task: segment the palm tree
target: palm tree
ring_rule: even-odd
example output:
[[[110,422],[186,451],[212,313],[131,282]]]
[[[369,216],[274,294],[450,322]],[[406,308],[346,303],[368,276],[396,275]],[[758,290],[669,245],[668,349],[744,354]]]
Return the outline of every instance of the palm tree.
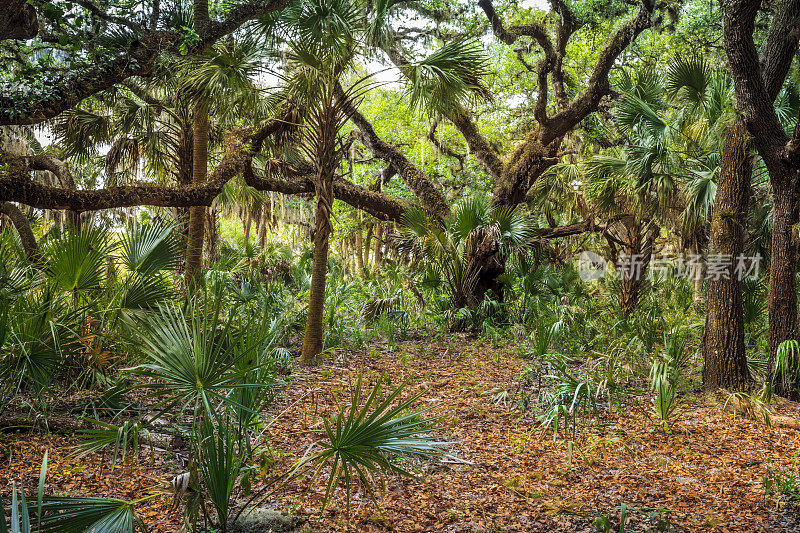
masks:
[[[209,101],[203,87],[196,87],[201,89],[194,94],[192,132],[193,138],[192,185],[201,185],[205,183],[208,170],[209,127]],[[206,208],[202,206],[194,206],[189,209],[185,271],[187,288],[196,284],[200,275],[203,245],[203,239],[205,231]],[[210,25],[208,5],[208,0],[193,0],[193,19],[195,32],[201,36],[205,34]]]
[[[255,60],[259,50],[258,43],[251,39],[245,39],[241,48],[232,42],[225,42],[205,53],[191,59],[185,63],[185,84],[193,102],[192,121],[193,148],[192,185],[200,185],[206,182],[208,170],[210,116],[213,111],[241,112],[245,103],[253,107],[257,92],[251,76],[261,70]],[[185,274],[188,287],[197,282],[200,274],[204,236],[206,232],[208,210],[203,205],[189,208],[189,217]],[[208,0],[194,0],[194,27],[200,36],[206,31],[210,23],[208,12]]]
[[[704,172],[696,172],[697,180],[692,183],[696,191],[694,205],[687,209],[684,225],[697,227],[696,220],[710,221],[709,253],[731,258],[726,275],[706,280],[705,325],[703,341],[703,382],[705,387],[714,388],[723,387],[733,390],[746,390],[752,382],[747,362],[745,340],[743,281],[735,276],[733,263],[744,251],[753,164],[752,151],[744,123],[734,117],[732,83],[726,73],[714,72],[703,58],[679,58],[674,61],[667,72],[666,89],[674,101],[682,106],[678,124],[687,140],[687,149],[695,147],[704,159],[713,161]]]
[[[118,90],[86,102],[83,106],[65,114],[55,125],[55,131],[67,155],[96,154],[102,145],[111,145],[105,157],[106,185],[115,185],[143,177],[189,186],[198,175],[203,179],[208,169],[209,153],[213,156],[220,145],[219,125],[229,125],[243,121],[256,121],[272,111],[270,103],[259,100],[260,91],[254,81],[260,71],[264,48],[264,42],[248,36],[240,39],[220,42],[205,52],[189,59],[168,62],[157,69],[146,83],[129,81]],[[190,262],[191,278],[196,275],[204,238],[205,226],[205,208],[195,208],[194,231],[189,232],[188,209],[180,209],[178,218],[182,220],[187,252],[192,249]],[[187,245],[190,232],[192,236],[192,246]],[[196,150],[204,154],[195,158]],[[192,24],[188,15],[185,24]],[[200,127],[200,137],[194,135]]]
[[[510,253],[526,245],[535,234],[535,227],[526,216],[523,208],[513,208],[502,206],[493,206],[485,196],[475,196],[456,205],[449,216],[442,221],[433,218],[420,208],[408,210],[402,219],[397,245],[401,252],[411,257],[413,263],[424,268],[423,285],[443,287],[450,298],[450,304],[453,309],[474,308],[483,301],[485,294],[490,290],[502,299],[503,293],[502,286],[497,279]]]
[[[287,17],[276,30],[289,47],[288,69],[290,73],[288,99],[302,110],[303,120],[298,147],[313,167],[316,202],[313,238],[313,264],[307,317],[301,359],[302,364],[312,364],[323,349],[323,312],[330,236],[332,232],[331,215],[333,204],[333,182],[345,153],[339,132],[348,120],[353,104],[352,99],[357,95],[363,80],[359,80],[347,90],[342,89],[341,79],[351,66],[359,45],[363,40],[365,14],[363,5],[347,0],[312,0],[298,3],[289,9]]]
[[[726,104],[729,87],[723,78],[711,76],[704,80],[703,63],[688,60],[677,62],[672,66],[666,88],[652,72],[639,72],[635,78],[625,73],[618,84],[624,93],[616,108],[609,145],[622,144],[580,164],[560,164],[533,191],[539,203],[553,196],[553,191],[567,191],[568,204],[582,213],[594,213],[603,217],[609,222],[603,234],[615,263],[623,257],[637,258],[637,264],[622,269],[619,300],[622,312],[629,315],[636,306],[644,289],[647,269],[652,256],[656,239],[663,228],[670,228],[677,233],[690,253],[697,254],[703,249],[720,167],[717,153],[722,125],[727,117]],[[696,272],[694,286],[697,299],[702,285],[702,277]],[[576,192],[575,183],[584,183],[582,194]],[[564,199],[556,197],[560,206]]]

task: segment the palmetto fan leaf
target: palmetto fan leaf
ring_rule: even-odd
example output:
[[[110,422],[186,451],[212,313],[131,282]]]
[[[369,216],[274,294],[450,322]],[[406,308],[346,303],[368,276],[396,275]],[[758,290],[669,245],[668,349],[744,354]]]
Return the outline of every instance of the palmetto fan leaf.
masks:
[[[114,186],[119,184],[117,173],[121,173],[131,175],[135,175],[138,167],[140,157],[139,150],[139,144],[136,138],[125,137],[120,137],[113,142],[105,157],[105,167],[107,178],[106,186]]]
[[[259,91],[253,80],[263,71],[262,60],[264,53],[263,42],[250,35],[244,38],[231,41],[222,41],[204,53],[186,59],[180,67],[183,73],[181,89],[194,99],[212,106],[218,120],[235,116],[243,110],[252,111],[258,100]]]
[[[187,406],[196,401],[210,413],[215,411],[211,407],[212,399],[222,400],[225,391],[234,385],[236,377],[231,371],[235,363],[229,344],[224,342],[222,335],[228,331],[220,332],[216,327],[218,315],[216,311],[210,317],[194,304],[189,321],[180,309],[173,305],[159,306],[158,310],[146,316],[143,321],[142,350],[146,358],[146,363],[135,368],[131,371],[160,380],[148,387],[155,391],[169,393],[170,401]]]
[[[364,13],[362,4],[348,0],[300,0],[287,10],[288,41],[295,47],[298,43],[306,43],[305,49],[319,59],[333,62],[331,66],[336,63],[346,61],[354,53],[358,39],[357,34],[361,29]]]
[[[712,71],[707,61],[701,56],[685,57],[680,55],[673,62],[667,71],[665,86],[666,91],[671,98],[691,102],[696,105],[704,105],[706,98],[706,92],[712,77]]]
[[[120,308],[125,309],[148,309],[152,308],[160,302],[164,302],[174,295],[174,291],[165,275],[156,273],[146,276],[134,275],[128,278],[124,284],[124,291],[120,299]]]
[[[433,115],[438,115],[474,99],[490,99],[491,95],[481,79],[488,72],[486,57],[480,44],[473,41],[462,40],[450,42],[420,62],[406,67],[410,86],[408,90],[410,97],[412,108],[422,107]]]
[[[683,192],[688,204],[681,215],[682,228],[687,234],[702,220],[709,220],[716,196],[719,166],[693,169],[684,183]]]
[[[172,269],[177,267],[180,261],[180,249],[174,235],[174,225],[157,220],[149,224],[140,224],[134,226],[121,236],[119,255],[123,265],[128,271],[146,275],[159,271]]]
[[[464,240],[477,228],[485,226],[488,224],[491,218],[491,205],[487,197],[482,195],[479,195],[460,202],[452,211],[452,214],[448,221],[448,225],[456,240]]]
[[[391,30],[389,24],[394,12],[399,6],[403,4],[403,0],[377,0],[372,3],[372,8],[366,31],[369,43],[376,46],[386,43],[391,39]]]
[[[77,232],[72,232],[65,234],[50,242],[44,255],[47,259],[47,273],[49,278],[59,290],[74,292],[81,292],[99,288],[105,276],[105,260],[114,249],[114,245],[109,244],[107,234],[102,230],[95,228],[84,228]]]
[[[38,490],[34,508],[28,505],[23,489],[18,492],[16,485],[12,489],[10,524],[6,523],[5,516],[0,517],[0,532],[25,533],[39,532],[44,533],[133,533],[136,529],[147,531],[146,527],[136,515],[134,509],[135,503],[117,499],[79,496],[44,496],[44,489],[49,454],[45,453],[40,471]]]
[[[144,527],[136,517],[132,503],[126,501],[108,498],[94,498],[50,497],[44,499],[42,503],[43,516],[40,532],[45,533],[82,533],[86,532],[97,533],[133,533],[137,527]]]
[[[220,523],[227,524],[230,507],[230,501],[237,478],[238,479],[243,458],[237,453],[236,440],[236,429],[229,421],[222,419],[220,424],[216,425],[207,419],[198,424],[195,430],[196,445],[199,452],[199,459],[198,464],[205,489],[217,512]]]
[[[616,115],[616,119],[621,129],[627,133],[634,133],[637,128],[644,128],[650,135],[657,136],[663,136],[667,128],[667,124],[663,118],[658,114],[658,109],[648,102],[639,97],[632,94],[627,94],[622,99],[618,107]]]
[[[62,114],[53,127],[54,133],[64,146],[66,150],[66,154],[70,156],[77,156],[88,153],[95,153],[94,147],[98,144],[109,141],[111,137],[112,123],[108,116],[95,111],[79,108],[74,108]]]
[[[491,246],[496,242],[500,247],[500,255],[508,255],[512,249],[528,245],[535,232],[534,226],[525,214],[524,209],[493,207],[486,197],[479,196],[467,199],[456,205],[449,216],[443,221],[432,219],[420,208],[413,208],[406,211],[402,217],[398,247],[410,256],[414,262],[425,266],[424,284],[435,282],[442,283],[449,294],[462,305],[471,298],[478,276],[483,265],[479,251],[484,244]]]
[[[0,350],[4,355],[3,364],[6,378],[12,383],[6,383],[16,388],[24,384],[39,388],[48,386],[64,358],[79,353],[80,344],[73,332],[77,323],[77,311],[67,310],[66,298],[55,296],[50,289],[39,295],[39,299],[19,298],[16,303],[6,322],[4,335],[0,340]]]
[[[329,502],[337,485],[342,481],[345,486],[348,510],[352,491],[356,482],[360,482],[373,502],[377,503],[373,483],[388,474],[394,473],[414,477],[409,471],[401,467],[396,461],[398,457],[411,455],[426,458],[441,454],[446,442],[438,442],[427,436],[430,431],[429,421],[423,417],[425,410],[410,411],[411,406],[423,393],[415,395],[403,401],[397,401],[407,382],[390,391],[386,398],[382,397],[381,381],[368,393],[363,405],[359,405],[362,397],[362,380],[360,376],[351,399],[351,405],[325,421],[327,439],[316,443],[322,450],[301,460],[295,470],[302,471],[309,469],[318,472],[326,464],[330,471],[323,506],[323,511]]]

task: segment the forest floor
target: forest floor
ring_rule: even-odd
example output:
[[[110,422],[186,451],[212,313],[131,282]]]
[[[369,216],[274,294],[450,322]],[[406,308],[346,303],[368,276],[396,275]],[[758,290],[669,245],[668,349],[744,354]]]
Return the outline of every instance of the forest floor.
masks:
[[[322,419],[347,403],[360,374],[368,385],[384,374],[396,385],[410,378],[404,395],[425,391],[417,405],[431,408],[430,416],[440,416],[438,437],[450,442],[445,460],[414,464],[420,479],[390,478],[379,511],[367,498],[355,493],[348,521],[340,493],[321,515],[318,510],[325,490],[324,481],[309,487],[299,482],[282,491],[276,507],[304,516],[312,531],[593,531],[592,521],[599,515],[609,516],[614,524],[621,504],[628,506],[629,527],[639,531],[655,525],[649,514],[656,511],[679,531],[786,531],[794,528],[777,510],[776,498],[765,494],[762,478],[768,469],[786,475],[795,473],[800,459],[800,430],[768,426],[725,411],[723,401],[711,396],[687,394],[681,398],[680,413],[668,431],[655,421],[645,398],[614,409],[614,413],[578,431],[573,449],[528,415],[523,416],[490,392],[497,389],[513,390],[524,362],[510,352],[462,338],[448,345],[413,342],[368,347],[357,353],[342,353],[317,368],[295,370],[273,409],[278,418],[269,427],[276,470],[285,468],[323,434]],[[12,482],[23,479],[29,492],[33,492],[44,451],[49,450],[48,492],[96,494],[135,499],[152,494],[181,469],[171,461],[142,451],[137,462],[111,467],[110,461],[98,454],[77,458],[70,454],[75,437],[40,434],[5,433],[0,439],[0,485],[6,495]],[[171,498],[161,495],[138,504],[139,515],[157,532],[177,532],[181,519],[180,511],[171,510]],[[796,417],[798,404],[782,403],[780,413]]]

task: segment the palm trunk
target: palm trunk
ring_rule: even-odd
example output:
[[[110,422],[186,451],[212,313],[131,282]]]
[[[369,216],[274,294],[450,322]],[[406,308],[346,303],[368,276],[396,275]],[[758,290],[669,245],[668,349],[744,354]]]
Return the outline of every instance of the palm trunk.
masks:
[[[738,120],[728,127],[725,134],[721,168],[711,224],[710,252],[732,258],[726,274],[717,279],[709,278],[706,282],[706,311],[703,341],[703,387],[709,389],[724,388],[737,391],[746,390],[753,384],[747,363],[744,332],[742,281],[734,266],[744,249],[753,160],[750,154],[749,136],[742,121]]]
[[[373,236],[374,228],[373,226],[370,226],[367,232],[366,238],[364,240],[364,268],[367,269],[369,268],[370,260],[371,244]]]
[[[358,275],[363,276],[364,271],[363,242],[361,231],[361,228],[357,228],[355,235],[356,262]]]
[[[331,217],[333,198],[333,179],[337,167],[336,154],[336,136],[338,129],[336,111],[330,104],[320,109],[320,116],[316,119],[320,131],[313,133],[317,173],[315,183],[317,201],[315,213],[315,228],[313,236],[313,254],[312,275],[305,333],[301,356],[301,364],[309,365],[317,363],[317,357],[323,350],[323,317],[328,256],[330,236],[332,232]]]
[[[249,243],[249,239],[251,230],[252,218],[249,212],[248,212],[244,221],[243,220],[244,242],[246,247]]]
[[[267,238],[267,225],[268,225],[266,220],[264,220],[261,225],[259,233],[259,241],[260,245],[262,248],[266,246]]]
[[[649,230],[644,230],[642,222],[637,221],[626,222],[630,244],[625,251],[631,263],[624,268],[621,277],[621,289],[619,297],[620,308],[625,316],[630,316],[638,305],[647,286],[647,272],[652,256],[652,252],[655,241],[659,233],[659,229],[655,226]]]
[[[206,206],[196,206],[189,209],[189,221],[187,241],[186,266],[186,281],[187,287],[197,283],[200,277],[205,226]],[[193,164],[192,181],[193,185],[201,185],[206,181],[208,157],[208,145],[209,123],[207,112],[200,103],[195,106],[193,132]]]
[[[375,227],[375,240],[373,254],[374,264],[374,268],[376,272],[381,268],[382,264],[382,225],[378,222],[376,222]]]
[[[192,127],[187,124],[182,124],[180,130],[178,144],[177,163],[177,167],[174,171],[177,181],[179,187],[189,187],[192,183],[193,159],[193,140]],[[179,207],[175,209],[178,226],[176,233],[178,237],[182,252],[182,266],[185,267],[186,263],[186,254],[188,247],[189,208]]]
[[[187,240],[186,267],[185,275],[187,288],[195,285],[200,278],[205,227],[206,209],[203,205],[190,208]],[[193,162],[192,181],[193,185],[200,185],[205,183],[207,177],[208,159],[209,118],[207,109],[202,101],[197,101],[193,111]],[[193,12],[194,28],[199,36],[204,36],[210,24],[208,5],[208,0],[193,0]]]
[[[207,212],[205,228],[205,242],[206,256],[210,264],[216,263],[220,259],[219,244],[219,218],[217,210],[212,208]]]
[[[314,364],[318,355],[323,351],[323,317],[329,242],[331,232],[330,209],[332,198],[323,187],[317,193],[318,198],[315,213],[315,229],[313,241],[313,255],[312,276],[306,326],[301,357],[301,364]],[[332,180],[329,180],[327,189],[329,193],[332,189]]]

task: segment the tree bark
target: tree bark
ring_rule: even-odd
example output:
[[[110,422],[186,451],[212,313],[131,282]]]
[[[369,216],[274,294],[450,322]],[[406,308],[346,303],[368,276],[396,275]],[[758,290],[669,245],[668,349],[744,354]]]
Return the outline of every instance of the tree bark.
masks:
[[[192,183],[196,186],[203,185],[207,180],[208,166],[209,121],[207,104],[202,96],[197,95],[192,114],[193,142],[193,161]],[[186,263],[185,273],[186,279],[186,285],[189,289],[196,284],[201,275],[203,245],[207,215],[205,206],[195,206],[190,208],[187,240]],[[193,16],[194,28],[198,35],[202,36],[209,30],[210,22],[208,0],[193,0]]]
[[[18,234],[27,258],[34,262],[38,262],[40,258],[40,251],[29,221],[22,211],[15,205],[9,202],[2,202],[0,205],[0,212],[8,217],[15,228]]]
[[[376,272],[381,268],[383,262],[382,247],[383,243],[382,238],[382,232],[383,228],[380,223],[376,223],[375,226],[374,236],[375,238],[374,248],[373,252],[374,268]]]
[[[314,123],[318,126],[317,130],[309,135],[313,145],[316,172],[315,185],[317,200],[315,214],[315,227],[313,235],[313,252],[312,275],[306,325],[301,357],[301,363],[306,365],[315,364],[323,348],[323,336],[324,332],[323,317],[328,255],[332,230],[331,217],[334,196],[333,189],[334,177],[340,161],[341,152],[337,150],[337,136],[339,129],[338,123],[339,119],[337,106],[330,100],[321,103]]]
[[[204,239],[206,256],[210,264],[216,263],[220,259],[219,240],[219,215],[217,210],[213,208],[209,209],[205,218],[205,235]]]
[[[798,338],[798,317],[796,287],[797,247],[792,235],[792,228],[798,219],[796,199],[800,182],[800,138],[790,138],[779,121],[773,102],[783,84],[798,47],[800,28],[797,21],[800,16],[800,0],[785,0],[774,5],[774,15],[759,58],[754,41],[755,21],[762,2],[755,0],[722,0],[724,46],[733,79],[737,106],[758,152],[768,169],[773,197],[773,224],[768,303],[770,356],[769,363],[770,379],[774,377],[773,385],[777,393],[797,398],[797,388],[793,382],[786,391],[778,376],[771,376],[778,346],[785,340]]]
[[[355,234],[355,243],[356,259],[357,271],[359,276],[363,276],[364,272],[363,242],[361,228],[357,226]]]
[[[798,319],[796,283],[797,259],[797,245],[793,236],[793,226],[798,221],[796,199],[797,186],[793,179],[786,183],[784,179],[773,180],[773,219],[768,302],[770,358],[770,368],[774,368],[777,349],[782,342],[798,338]],[[794,399],[798,398],[796,379],[789,379],[789,387],[784,387],[780,376],[776,374],[774,378],[774,390],[780,395]]]
[[[374,226],[369,226],[366,236],[364,240],[364,256],[363,254],[364,261],[364,265],[365,269],[369,268],[370,262],[370,257],[372,238],[373,238]]]
[[[323,350],[323,317],[328,254],[329,250],[329,239],[331,231],[330,222],[330,212],[325,206],[325,198],[320,195],[317,200],[317,204],[315,212],[315,230],[313,242],[313,252],[312,275],[305,333],[301,356],[301,364],[308,365],[316,363],[317,357]]]
[[[187,243],[185,276],[187,288],[195,285],[200,278],[206,214],[207,207],[203,206],[194,206],[189,208],[189,219]],[[195,104],[193,134],[193,165],[192,182],[194,186],[202,186],[206,181],[208,165],[208,147],[209,125],[208,112],[201,103]]]
[[[110,54],[107,60],[91,67],[67,71],[57,79],[47,83],[42,90],[26,93],[24,102],[10,92],[0,93],[0,125],[28,125],[41,123],[56,116],[80,103],[82,100],[134,76],[146,76],[151,72],[158,58],[165,52],[181,55],[178,45],[183,39],[179,31],[165,31],[159,28],[166,23],[157,19],[153,27],[147,28],[139,35],[127,35],[129,43],[122,54]],[[225,20],[209,22],[206,31],[199,32],[200,38],[185,52],[189,55],[197,54],[207,49],[220,39],[234,32],[247,22],[269,13],[282,10],[286,5],[286,0],[265,0],[267,1],[242,2],[228,10]],[[40,5],[50,4],[45,2]]]
[[[449,214],[450,206],[439,188],[426,174],[423,170],[409,160],[397,147],[381,138],[376,132],[373,126],[354,106],[339,84],[336,88],[337,97],[342,101],[345,112],[359,129],[362,142],[375,156],[390,164],[400,177],[411,189],[417,197],[424,208],[433,215],[443,218]]]
[[[723,388],[736,391],[748,390],[753,384],[747,363],[744,330],[742,284],[740,273],[735,271],[736,260],[743,252],[747,230],[746,225],[749,202],[753,161],[748,133],[743,122],[739,119],[727,127],[724,139],[722,161],[711,225],[710,252],[731,259],[726,272],[718,279],[710,278],[706,280],[705,325],[703,340],[703,386],[707,389]]]

